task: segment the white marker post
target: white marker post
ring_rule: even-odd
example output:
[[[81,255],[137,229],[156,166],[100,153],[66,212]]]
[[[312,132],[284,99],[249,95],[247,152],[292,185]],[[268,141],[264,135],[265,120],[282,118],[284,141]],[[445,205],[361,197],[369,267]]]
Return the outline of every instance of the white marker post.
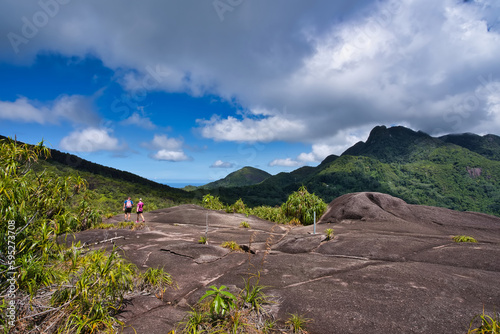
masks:
[[[208,244],[208,213],[207,211],[206,218],[206,224],[205,239],[205,243]]]
[[[316,213],[314,210],[314,233],[312,234],[316,234]]]

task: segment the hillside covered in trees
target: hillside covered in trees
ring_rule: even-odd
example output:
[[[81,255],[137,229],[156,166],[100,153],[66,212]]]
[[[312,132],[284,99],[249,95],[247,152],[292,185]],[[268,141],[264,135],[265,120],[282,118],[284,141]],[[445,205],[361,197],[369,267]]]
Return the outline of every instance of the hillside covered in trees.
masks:
[[[189,191],[174,188],[151,181],[133,174],[93,163],[73,155],[53,150],[49,159],[40,163],[36,168],[58,176],[78,175],[87,180],[93,203],[105,214],[121,212],[121,201],[128,196],[135,198],[142,197],[148,205],[147,211],[183,203],[199,203],[208,192],[229,206],[240,199],[249,207],[282,205],[290,195],[302,186],[328,203],[339,196],[352,192],[375,191],[398,197],[411,204],[431,205],[464,211],[476,211],[500,216],[500,137],[493,135],[457,134],[435,137],[403,127],[376,126],[371,132],[366,142],[358,142],[339,156],[333,155],[327,157],[316,167],[305,166],[288,173],[280,173],[273,176],[256,168],[246,167],[230,174],[226,178]]]
[[[366,142],[359,142],[347,150],[340,156],[331,155],[316,167],[303,167],[289,173],[280,173],[252,186],[235,188],[220,188],[215,191],[224,202],[231,203],[240,197],[249,205],[279,205],[285,201],[288,195],[303,185],[328,203],[337,197],[350,192],[375,191],[389,194],[401,198],[409,203],[444,207],[464,211],[476,211],[500,216],[500,137],[493,135],[480,136],[471,134],[453,135],[437,138],[402,127],[391,127],[380,126],[374,128]]]

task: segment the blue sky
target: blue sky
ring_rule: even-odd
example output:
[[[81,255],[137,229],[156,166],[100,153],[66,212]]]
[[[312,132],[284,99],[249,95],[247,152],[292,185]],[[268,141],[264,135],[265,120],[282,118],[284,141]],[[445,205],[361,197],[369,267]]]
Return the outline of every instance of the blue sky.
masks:
[[[365,139],[375,125],[402,125],[434,135],[468,132],[500,134],[500,5],[494,1],[424,1],[397,0],[381,1],[229,0],[139,1],[53,0],[26,1],[4,0],[0,5],[0,133],[30,143],[45,140],[49,147],[75,154],[85,159],[166,183],[205,183],[219,179],[244,166],[253,166],[275,174],[307,165],[315,166],[329,154],[340,154],[358,141]]]

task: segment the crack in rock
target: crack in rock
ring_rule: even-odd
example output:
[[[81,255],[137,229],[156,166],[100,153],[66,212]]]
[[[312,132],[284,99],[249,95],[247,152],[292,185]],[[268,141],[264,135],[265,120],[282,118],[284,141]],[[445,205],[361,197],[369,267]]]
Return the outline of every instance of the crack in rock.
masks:
[[[186,257],[192,259],[196,259],[193,257],[188,255],[177,253],[171,250],[162,248],[161,247],[160,251],[164,251],[172,254],[175,255],[183,257]]]

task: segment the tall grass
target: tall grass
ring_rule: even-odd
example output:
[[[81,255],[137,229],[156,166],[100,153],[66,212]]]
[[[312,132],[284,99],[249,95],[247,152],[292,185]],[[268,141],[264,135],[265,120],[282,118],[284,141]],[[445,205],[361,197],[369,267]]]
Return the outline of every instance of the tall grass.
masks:
[[[483,309],[483,313],[475,316],[471,321],[469,328],[468,334],[474,333],[483,334],[500,334],[500,323],[499,318],[500,316],[498,312],[492,317],[486,314]],[[476,322],[476,324],[480,321],[480,327],[472,328]]]
[[[57,237],[62,234],[80,231],[94,227],[108,227],[101,224],[101,214],[91,206],[93,193],[86,190],[87,182],[78,176],[58,177],[39,169],[34,169],[39,159],[50,157],[50,151],[41,143],[35,146],[22,145],[10,139],[0,141],[0,217],[10,224],[0,224],[0,233],[11,238],[0,238],[0,254],[8,254],[8,249],[16,249],[11,262],[0,261],[0,291],[10,288],[7,273],[16,276],[15,289],[16,320],[13,328],[9,328],[4,312],[0,313],[0,331],[25,332],[29,329],[41,333],[115,333],[118,327],[124,325],[115,317],[123,304],[125,294],[138,288],[137,283],[141,277],[135,266],[121,258],[116,247],[109,252],[84,248],[79,244],[68,246],[58,243]],[[163,272],[155,286],[163,290],[168,276]],[[4,308],[7,299],[3,299],[0,308]]]

